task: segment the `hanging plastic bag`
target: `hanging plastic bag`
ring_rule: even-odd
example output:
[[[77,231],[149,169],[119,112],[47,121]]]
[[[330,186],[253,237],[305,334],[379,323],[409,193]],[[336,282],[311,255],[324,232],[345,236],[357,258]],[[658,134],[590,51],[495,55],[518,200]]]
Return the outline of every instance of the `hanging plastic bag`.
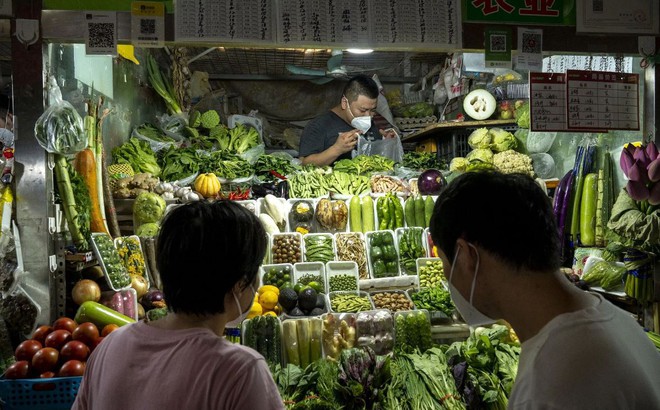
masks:
[[[398,163],[402,162],[403,158],[403,148],[399,137],[391,138],[385,138],[378,140],[370,141],[360,135],[358,143],[357,155],[380,155],[389,158]]]
[[[72,155],[86,148],[87,144],[87,139],[83,124],[83,120],[71,104],[66,101],[60,101],[48,107],[42,115],[37,120],[35,124],[35,135],[38,142],[48,152],[66,155]]]

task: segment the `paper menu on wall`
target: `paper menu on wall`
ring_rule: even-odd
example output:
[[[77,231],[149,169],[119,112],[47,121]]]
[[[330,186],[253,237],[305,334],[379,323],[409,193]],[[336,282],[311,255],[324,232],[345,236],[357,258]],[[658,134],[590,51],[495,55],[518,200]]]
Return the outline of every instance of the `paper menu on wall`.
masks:
[[[639,75],[622,73],[574,70],[568,70],[567,75],[567,88],[566,92],[568,120],[568,129],[573,130],[594,129],[617,130],[639,130]]]
[[[533,131],[563,131],[567,129],[566,112],[566,74],[544,73],[530,73],[530,129]]]

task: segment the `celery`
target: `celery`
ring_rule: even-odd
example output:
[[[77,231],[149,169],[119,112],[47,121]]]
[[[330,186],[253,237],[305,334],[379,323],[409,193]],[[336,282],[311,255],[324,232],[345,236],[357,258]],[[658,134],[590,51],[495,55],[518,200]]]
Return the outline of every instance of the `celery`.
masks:
[[[148,57],[147,65],[149,81],[158,94],[163,98],[168,109],[173,114],[178,114],[183,112],[175,96],[171,82],[163,78],[162,74],[155,59],[151,54]]]

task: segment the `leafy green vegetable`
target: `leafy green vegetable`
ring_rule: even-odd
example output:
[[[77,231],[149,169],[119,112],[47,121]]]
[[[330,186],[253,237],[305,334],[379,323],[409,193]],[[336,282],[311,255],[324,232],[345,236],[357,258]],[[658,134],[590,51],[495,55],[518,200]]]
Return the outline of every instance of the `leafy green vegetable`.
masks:
[[[68,167],[70,180],[76,205],[76,210],[78,211],[76,219],[80,232],[85,239],[85,246],[79,247],[78,251],[83,251],[89,249],[89,241],[91,237],[90,221],[91,215],[91,201],[88,188],[81,176],[75,171],[74,167]]]
[[[156,177],[161,175],[161,169],[151,148],[148,142],[139,139],[132,136],[127,142],[113,149],[112,154],[113,162],[117,164],[129,164],[135,172],[148,173]],[[177,151],[178,148],[170,147],[170,150]]]
[[[172,83],[169,78],[164,78],[162,73],[154,57],[149,53],[147,60],[147,66],[149,82],[156,91],[163,99],[169,111],[174,114],[178,114],[183,112],[174,92]]]
[[[419,152],[413,151],[404,153],[403,158],[402,164],[404,167],[416,170],[439,169],[443,168],[447,165],[443,163],[438,159],[437,153],[425,152]]]
[[[287,176],[300,169],[300,167],[293,165],[289,159],[284,157],[273,155],[265,155],[260,155],[254,165],[255,174],[261,181],[268,182],[272,182],[280,179],[276,177],[271,173],[272,170],[283,176]]]
[[[476,149],[488,149],[492,141],[492,137],[489,132],[488,128],[482,127],[484,128],[479,128],[473,131],[468,138],[468,143],[471,148]]]
[[[137,224],[140,225],[144,223],[158,223],[164,214],[166,206],[165,200],[158,194],[150,192],[144,192],[139,194],[134,203],[133,208],[133,214]]]
[[[395,163],[394,161],[386,157],[378,155],[359,155],[352,159],[343,159],[335,163],[333,170],[345,173],[357,175],[369,175],[375,172],[389,171],[393,170]]]
[[[329,190],[339,194],[348,195],[359,195],[368,192],[370,188],[369,177],[360,175],[351,175],[344,172],[334,170],[332,173],[325,176],[325,187]]]
[[[65,155],[72,155],[84,149],[87,145],[87,136],[84,130],[83,120],[73,106],[65,101],[49,106],[43,114],[36,121],[34,130],[36,138],[41,147],[50,152]]]
[[[515,110],[515,113],[517,124],[520,128],[528,129],[530,126],[530,107],[528,101],[520,107]]]
[[[158,161],[162,169],[161,179],[168,181],[176,181],[190,176],[198,172],[200,168],[199,164],[200,160],[194,147],[182,148],[168,147],[170,148],[159,151]]]
[[[431,311],[440,311],[444,313],[448,316],[451,316],[455,308],[448,291],[441,287],[435,287],[433,288],[422,288],[417,292],[411,293],[411,297],[416,309],[425,309]]]
[[[501,152],[512,149],[515,150],[517,147],[517,141],[513,134],[500,128],[492,128],[488,131],[492,136],[492,142],[490,145],[491,150],[495,152]]]

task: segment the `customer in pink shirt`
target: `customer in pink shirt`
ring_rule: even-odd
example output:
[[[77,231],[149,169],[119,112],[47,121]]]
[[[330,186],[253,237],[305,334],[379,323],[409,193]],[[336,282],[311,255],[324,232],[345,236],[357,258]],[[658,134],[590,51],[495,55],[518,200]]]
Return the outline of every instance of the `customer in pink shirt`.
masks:
[[[163,290],[170,312],[166,317],[152,322],[140,322],[122,327],[108,335],[90,357],[73,409],[115,410],[120,409],[233,409],[284,409],[283,403],[263,357],[251,349],[228,342],[222,337],[225,326],[243,321],[254,300],[258,269],[266,251],[266,233],[257,218],[243,206],[227,201],[188,203],[173,209],[165,218],[157,243],[157,263],[163,285]]]

